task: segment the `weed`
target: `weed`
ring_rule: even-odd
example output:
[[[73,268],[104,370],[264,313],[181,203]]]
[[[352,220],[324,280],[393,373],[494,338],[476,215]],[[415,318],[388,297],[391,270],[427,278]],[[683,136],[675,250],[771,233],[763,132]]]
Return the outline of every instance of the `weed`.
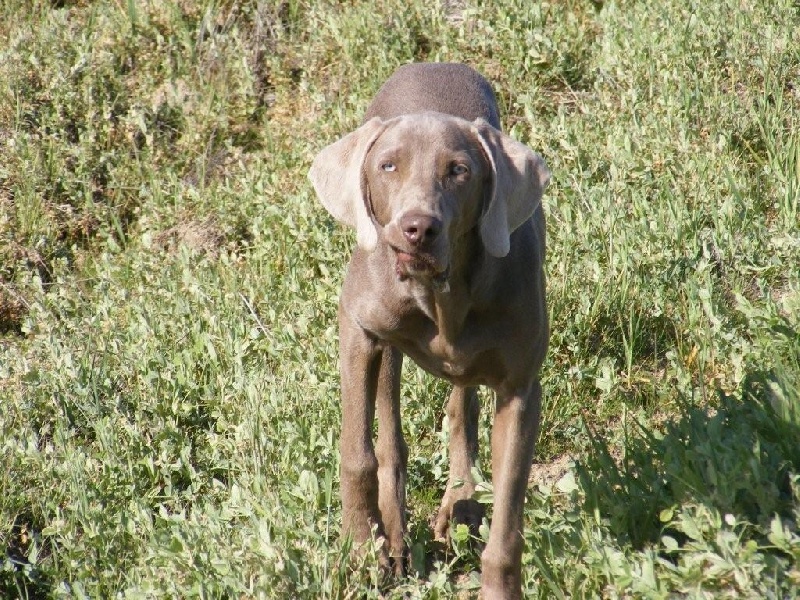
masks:
[[[796,597],[800,591],[798,409],[800,284],[798,96],[800,15],[794,2],[623,3],[571,2],[280,1],[8,2],[0,4],[0,445],[0,597],[92,597],[425,598],[472,597],[478,585],[479,541],[456,529],[449,546],[434,542],[429,527],[447,480],[446,386],[407,363],[402,393],[409,457],[409,578],[387,582],[376,568],[376,547],[356,557],[339,534],[337,295],[354,236],[335,225],[317,204],[304,174],[319,148],[357,126],[373,93],[397,66],[411,60],[455,60],[473,64],[495,84],[506,131],[544,154],[554,177],[544,200],[548,227],[548,295],[552,328],[537,463],[558,457],[558,476],[532,480],[527,500],[523,568],[527,598]],[[480,463],[487,466],[493,397],[483,392]],[[491,514],[491,483],[483,480],[480,496]]]

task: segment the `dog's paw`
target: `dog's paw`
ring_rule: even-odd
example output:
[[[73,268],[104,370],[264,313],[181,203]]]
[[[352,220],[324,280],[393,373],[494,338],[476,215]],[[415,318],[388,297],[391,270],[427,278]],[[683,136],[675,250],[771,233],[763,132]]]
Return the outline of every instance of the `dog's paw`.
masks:
[[[451,522],[456,525],[463,524],[468,525],[471,535],[477,536],[479,528],[483,520],[485,512],[483,506],[476,501],[470,498],[462,498],[449,501],[445,496],[434,523],[434,536],[437,541],[447,542],[449,537],[450,527]]]

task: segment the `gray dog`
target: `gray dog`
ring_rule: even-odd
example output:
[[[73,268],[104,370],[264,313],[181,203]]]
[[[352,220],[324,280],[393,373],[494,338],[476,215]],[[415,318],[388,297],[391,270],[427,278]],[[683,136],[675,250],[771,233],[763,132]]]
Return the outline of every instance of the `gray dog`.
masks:
[[[324,207],[338,220],[356,229],[357,244],[344,281],[339,310],[342,403],[341,480],[343,531],[359,543],[369,539],[373,526],[384,541],[383,563],[404,572],[407,450],[400,421],[400,378],[404,353],[431,373],[454,384],[447,408],[451,428],[449,481],[435,524],[436,537],[445,538],[451,520],[476,527],[482,519],[482,507],[472,499],[475,486],[471,473],[477,454],[478,401],[475,386],[489,385],[498,395],[491,440],[494,507],[490,536],[481,557],[483,598],[490,599],[520,598],[523,508],[540,416],[541,390],[539,375],[549,337],[544,278],[545,228],[540,201],[550,175],[541,156],[501,132],[496,101],[488,81],[468,66],[457,64],[409,64],[398,69],[380,90],[367,111],[365,122],[356,130],[319,152],[308,174]],[[373,446],[372,425],[377,409],[378,443]]]

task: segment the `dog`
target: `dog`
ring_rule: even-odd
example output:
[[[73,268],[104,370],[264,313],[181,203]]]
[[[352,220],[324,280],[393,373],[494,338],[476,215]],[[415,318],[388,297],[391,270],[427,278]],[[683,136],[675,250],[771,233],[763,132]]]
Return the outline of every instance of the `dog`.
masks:
[[[449,481],[433,528],[438,539],[446,537],[451,520],[476,529],[483,517],[482,506],[472,499],[476,487],[471,472],[476,460],[479,405],[475,386],[486,385],[497,393],[491,441],[494,506],[489,538],[481,554],[481,591],[485,600],[521,598],[521,561],[524,500],[540,421],[541,389],[538,375],[548,347],[549,327],[545,295],[545,224],[540,200],[551,176],[542,156],[501,132],[498,106],[489,82],[469,66],[452,63],[412,63],[399,67],[376,94],[360,127],[318,152],[308,175],[322,204],[335,219],[355,229],[357,243],[344,280],[339,307],[340,366],[342,402],[341,463],[342,531],[357,543],[367,541],[373,532],[383,540],[382,563],[402,575],[405,561],[407,448],[401,429],[400,380],[404,354],[428,372],[454,384],[447,405],[451,433]],[[377,443],[373,445],[372,426],[377,413]]]

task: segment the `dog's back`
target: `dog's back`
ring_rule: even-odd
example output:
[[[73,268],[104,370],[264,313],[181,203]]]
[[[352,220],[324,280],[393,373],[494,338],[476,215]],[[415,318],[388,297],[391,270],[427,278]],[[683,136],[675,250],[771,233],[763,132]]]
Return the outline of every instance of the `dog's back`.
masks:
[[[411,63],[398,68],[379,90],[366,113],[365,122],[374,117],[379,117],[385,120],[402,115],[430,111],[448,114],[472,121],[481,117],[497,129],[501,129],[497,104],[493,90],[487,80],[476,71],[467,65],[454,63]]]

